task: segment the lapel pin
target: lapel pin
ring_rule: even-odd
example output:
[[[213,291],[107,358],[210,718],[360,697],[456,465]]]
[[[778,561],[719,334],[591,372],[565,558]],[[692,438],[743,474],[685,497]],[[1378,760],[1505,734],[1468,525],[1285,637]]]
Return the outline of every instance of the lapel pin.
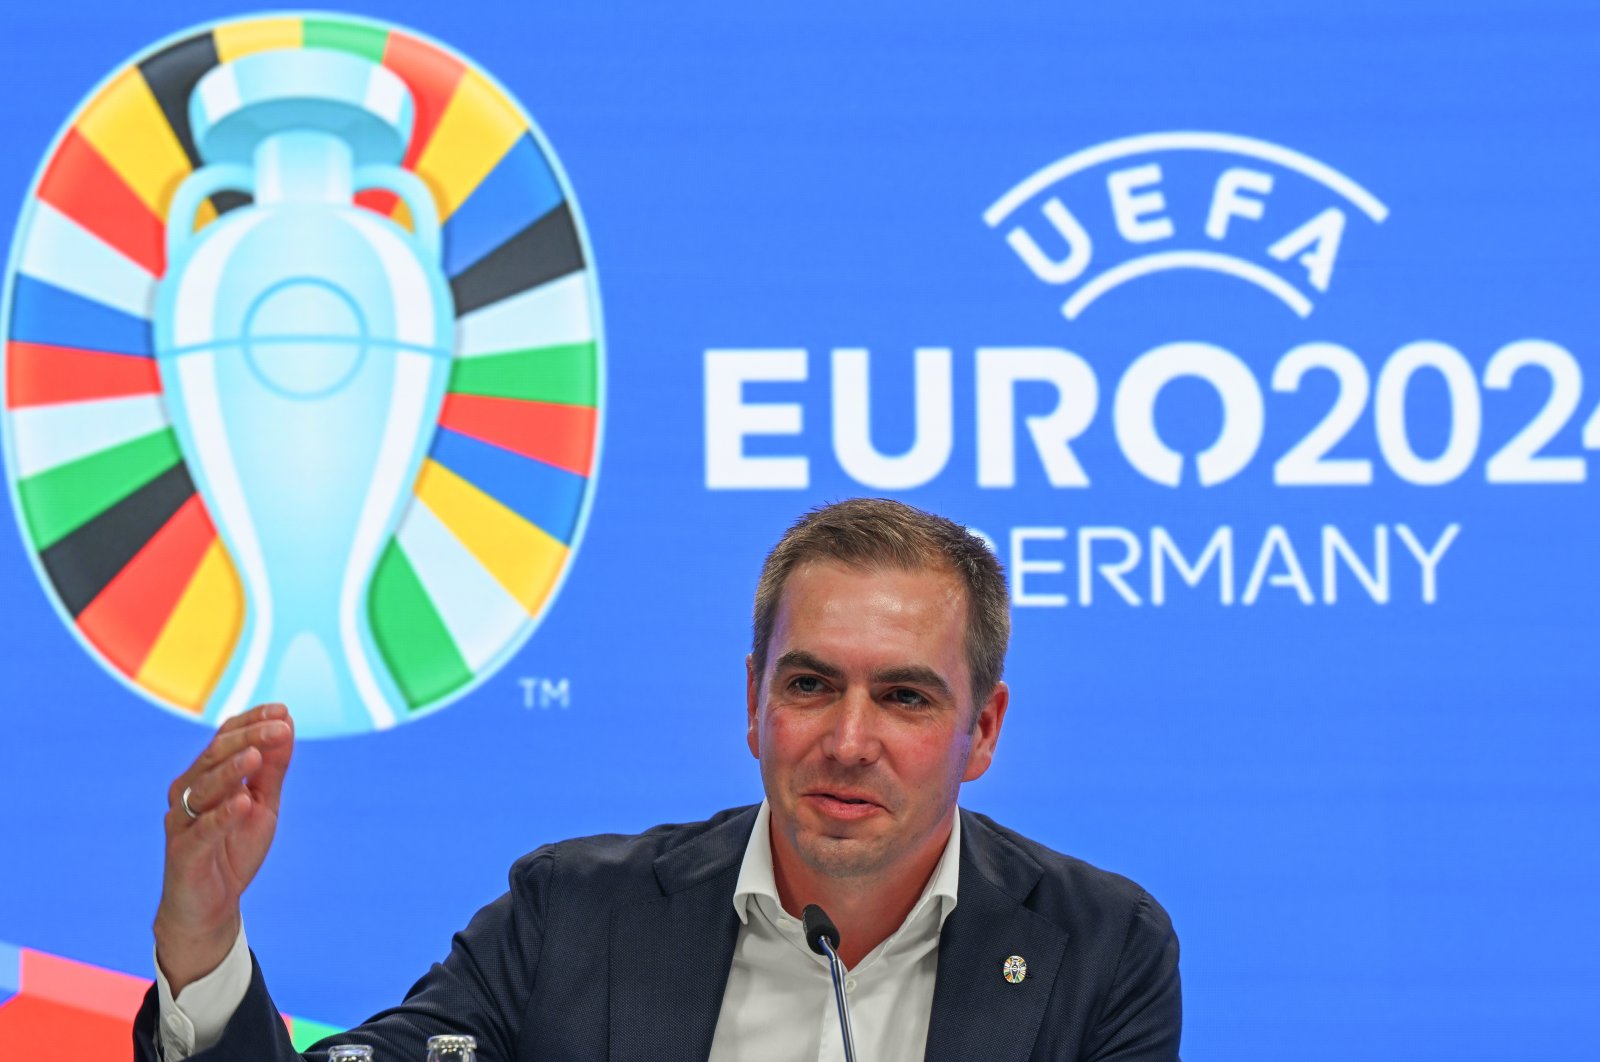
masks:
[[[1002,974],[1005,980],[1012,984],[1021,984],[1026,977],[1027,967],[1025,959],[1018,955],[1013,955],[1004,960],[1002,967]]]

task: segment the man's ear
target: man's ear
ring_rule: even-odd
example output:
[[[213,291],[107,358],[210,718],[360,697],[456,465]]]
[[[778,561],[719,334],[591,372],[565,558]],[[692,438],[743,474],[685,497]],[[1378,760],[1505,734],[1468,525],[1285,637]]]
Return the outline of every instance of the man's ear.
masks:
[[[759,686],[760,678],[756,669],[753,654],[747,654],[746,659],[747,681],[747,742],[753,756],[759,760],[760,756],[759,727]]]
[[[973,726],[973,739],[962,781],[974,781],[986,772],[992,761],[1009,701],[1009,687],[1003,682],[998,682],[978,710]]]

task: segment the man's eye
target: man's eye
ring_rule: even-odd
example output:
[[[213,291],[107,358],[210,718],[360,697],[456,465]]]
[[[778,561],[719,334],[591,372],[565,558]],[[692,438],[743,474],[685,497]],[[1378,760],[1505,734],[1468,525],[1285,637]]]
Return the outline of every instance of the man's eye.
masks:
[[[897,705],[905,707],[921,707],[930,703],[926,697],[918,691],[907,688],[897,688],[889,692],[889,699]]]
[[[795,692],[805,694],[820,692],[823,688],[822,680],[814,676],[801,675],[790,680],[789,688]]]

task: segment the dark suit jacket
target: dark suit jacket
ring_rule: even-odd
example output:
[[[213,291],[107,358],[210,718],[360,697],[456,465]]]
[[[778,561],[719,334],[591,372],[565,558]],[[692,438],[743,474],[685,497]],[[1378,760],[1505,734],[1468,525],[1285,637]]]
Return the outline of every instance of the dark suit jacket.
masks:
[[[414,986],[402,1004],[320,1044],[371,1043],[380,1062],[421,1062],[428,1035],[458,1031],[476,1036],[482,1062],[599,1062],[699,1062],[709,1055],[739,925],[731,900],[756,808],[723,812],[704,823],[659,827],[638,836],[600,836],[545,846],[513,865],[509,892],[479,912],[455,938],[450,953]],[[941,930],[935,990],[925,1058],[931,1062],[1012,1062],[1052,1060],[1174,1062],[1182,1023],[1177,941],[1164,910],[1136,884],[1040,846],[976,814],[963,811],[959,901]],[[191,1057],[196,1062],[286,1062],[297,1057],[256,964],[247,994],[216,1047]],[[134,1025],[136,1058],[156,1062],[157,1006],[153,987]],[[1002,978],[1001,965],[1012,954],[1027,960],[1026,979],[1015,985]]]

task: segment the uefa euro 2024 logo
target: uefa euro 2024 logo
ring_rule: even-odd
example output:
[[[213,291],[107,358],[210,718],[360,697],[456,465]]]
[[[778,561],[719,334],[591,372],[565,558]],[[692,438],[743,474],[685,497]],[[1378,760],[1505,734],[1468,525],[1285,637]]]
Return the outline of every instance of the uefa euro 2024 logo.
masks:
[[[155,702],[208,725],[266,699],[293,703],[302,734],[323,737],[388,727],[450,702],[496,671],[525,641],[556,593],[584,529],[600,433],[601,333],[592,269],[571,194],[550,150],[517,103],[471,62],[419,36],[366,20],[323,15],[232,19],[161,43],[111,75],[71,117],[41,166],[20,219],[5,283],[5,422],[7,469],[24,536],[42,581],[93,658]]]
[[[1054,162],[1015,185],[983,213],[986,225],[1004,232],[1006,242],[1036,277],[1065,294],[1061,312],[1073,321],[1104,294],[1142,277],[1173,270],[1207,271],[1243,280],[1274,296],[1303,319],[1313,311],[1313,297],[1328,290],[1351,213],[1376,226],[1387,218],[1389,209],[1364,187],[1326,164],[1294,150],[1254,138],[1214,132],[1184,131],[1141,135],[1095,145]],[[1201,246],[1171,247],[1176,231],[1162,187],[1164,160],[1169,166],[1186,155],[1230,160],[1216,175],[1205,211]],[[1095,266],[1096,246],[1089,229],[1065,203],[1084,175],[1104,170],[1107,209],[1120,240],[1100,256],[1114,259],[1110,266]],[[1300,203],[1314,206],[1295,225],[1271,233],[1269,244],[1248,257],[1229,250],[1243,244],[1254,248],[1261,233],[1235,234],[1263,222],[1268,196],[1285,194],[1274,172],[1301,185]]]

